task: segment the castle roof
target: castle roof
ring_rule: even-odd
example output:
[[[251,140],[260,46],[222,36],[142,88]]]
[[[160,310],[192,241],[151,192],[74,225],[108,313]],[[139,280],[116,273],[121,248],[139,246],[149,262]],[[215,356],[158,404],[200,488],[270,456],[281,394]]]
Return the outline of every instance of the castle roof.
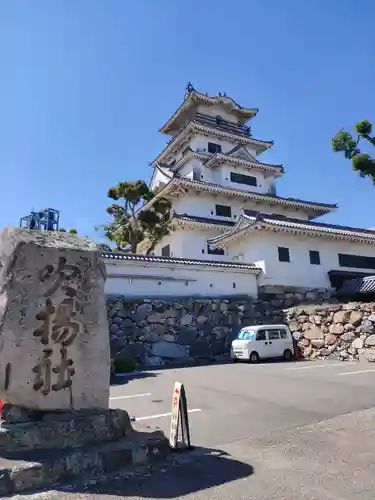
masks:
[[[322,223],[292,218],[286,216],[275,214],[270,214],[249,210],[243,210],[241,215],[235,226],[225,233],[209,240],[210,244],[216,246],[225,246],[253,231],[262,230],[270,230],[280,232],[286,232],[294,234],[303,234],[313,236],[320,236],[344,240],[354,240],[366,243],[375,243],[375,231],[326,223]]]
[[[211,168],[215,168],[225,163],[237,166],[241,166],[249,169],[262,171],[266,175],[279,176],[284,173],[284,169],[282,165],[269,164],[260,162],[249,154],[247,158],[245,157],[245,153],[241,153],[244,149],[242,145],[240,149],[233,153],[229,152],[225,153],[209,153],[189,148],[186,152],[176,163],[171,166],[159,163],[160,168],[161,167],[177,173],[190,159],[195,158],[201,161],[204,166]]]
[[[223,220],[205,217],[203,217],[187,214],[180,214],[174,212],[172,215],[172,221],[176,221],[178,225],[183,225],[184,223],[191,224],[195,225],[195,224],[199,225],[208,226],[216,226],[223,229],[229,227],[233,227],[235,224],[235,222],[231,220]]]
[[[238,141],[239,135],[236,131],[220,129],[211,123],[204,121],[204,123],[200,117],[193,117],[181,130],[179,134],[175,136],[169,141],[164,149],[155,159],[152,163],[157,161],[164,162],[169,157],[188,144],[189,140],[194,136],[200,133],[234,141]],[[251,145],[256,150],[256,154],[259,154],[270,148],[275,143],[272,141],[266,141],[254,138],[249,135],[241,135],[241,142],[245,145]]]
[[[353,279],[345,281],[341,288],[338,292],[339,295],[358,294],[371,294],[375,293],[375,275],[370,276],[362,277]]]
[[[171,199],[182,194],[186,194],[187,190],[193,190],[197,192],[207,192],[229,196],[234,196],[248,200],[258,201],[281,207],[281,206],[304,210],[309,212],[311,219],[328,213],[337,208],[337,204],[332,204],[308,201],[302,199],[281,197],[270,193],[266,194],[258,193],[236,188],[222,186],[218,184],[189,179],[173,173],[169,174],[162,170],[160,171],[170,180],[160,189],[152,200],[143,206],[140,210],[149,208],[153,204],[154,200],[160,197],[164,197]]]
[[[222,164],[227,163],[235,165],[239,165],[254,169],[265,171],[274,174],[280,174],[284,173],[284,169],[282,165],[270,164],[260,162],[255,159],[251,159],[249,154],[249,158],[245,159],[245,155],[239,156],[229,153],[219,153],[211,154],[204,164],[205,166],[210,167],[216,167]]]
[[[261,270],[253,264],[240,262],[232,262],[218,261],[194,259],[167,257],[141,255],[137,254],[114,252],[105,252],[101,254],[103,258],[115,262],[119,262],[123,261],[125,262],[157,264],[177,264],[192,266],[219,268],[226,268],[246,270],[250,271],[254,274],[260,274]]]
[[[237,117],[240,124],[244,124],[251,118],[257,114],[258,110],[257,108],[245,108],[241,106],[233,99],[225,94],[225,93],[214,96],[209,96],[198,91],[190,84],[188,84],[185,94],[183,103],[180,106],[168,121],[160,128],[160,132],[167,134],[173,134],[181,128],[189,115],[191,114],[191,110],[195,108],[200,104],[205,104],[209,106],[223,106],[230,110]]]

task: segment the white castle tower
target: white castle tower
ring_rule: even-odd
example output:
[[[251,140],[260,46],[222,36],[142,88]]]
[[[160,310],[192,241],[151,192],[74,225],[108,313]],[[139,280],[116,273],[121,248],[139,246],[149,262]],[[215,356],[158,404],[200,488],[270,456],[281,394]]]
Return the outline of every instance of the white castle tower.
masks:
[[[172,202],[172,231],[155,248],[154,255],[172,259],[176,258],[249,263],[263,270],[257,281],[259,285],[336,288],[345,279],[374,274],[375,266],[375,231],[320,223],[317,219],[337,208],[337,204],[317,202],[279,196],[276,187],[277,179],[285,174],[282,165],[274,165],[263,162],[260,155],[274,144],[254,137],[248,124],[256,115],[259,109],[242,107],[225,93],[212,97],[197,91],[189,83],[182,104],[159,131],[172,137],[165,148],[152,163],[153,170],[151,188],[157,196],[141,209],[148,208],[159,197],[165,197]]]

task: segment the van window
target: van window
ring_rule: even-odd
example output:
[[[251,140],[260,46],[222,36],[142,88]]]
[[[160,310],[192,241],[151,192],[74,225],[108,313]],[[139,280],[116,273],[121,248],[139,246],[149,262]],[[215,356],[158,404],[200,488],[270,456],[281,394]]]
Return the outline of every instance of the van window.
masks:
[[[280,336],[280,338],[283,339],[287,339],[287,333],[285,329],[281,329],[279,330]]]
[[[255,331],[251,329],[247,328],[243,328],[238,334],[236,338],[240,340],[253,340],[253,339],[255,335]]]
[[[266,331],[264,330],[259,330],[257,333],[256,337],[256,341],[265,341],[266,339]]]
[[[269,331],[268,329],[268,334],[269,340],[275,340],[280,338],[279,331],[280,330],[274,329],[270,329]]]

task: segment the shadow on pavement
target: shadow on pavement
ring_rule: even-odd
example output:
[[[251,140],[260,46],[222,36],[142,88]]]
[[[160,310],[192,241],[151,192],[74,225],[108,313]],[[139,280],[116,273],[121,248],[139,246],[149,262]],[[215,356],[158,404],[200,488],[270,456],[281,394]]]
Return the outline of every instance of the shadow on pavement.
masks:
[[[140,371],[142,372],[138,372],[118,375],[111,376],[110,385],[113,386],[124,385],[133,380],[142,379],[150,377],[157,377],[158,373],[150,371]]]
[[[116,497],[141,497],[147,499],[158,498],[173,499],[221,485],[240,479],[248,477],[255,471],[251,465],[235,460],[221,450],[202,448],[196,448],[192,451],[182,452],[175,455],[164,464],[160,464],[131,472],[127,471],[102,479],[96,478],[95,483],[81,487],[77,485],[66,488],[62,487],[58,490],[64,492],[64,499],[74,499],[78,493],[110,495]]]

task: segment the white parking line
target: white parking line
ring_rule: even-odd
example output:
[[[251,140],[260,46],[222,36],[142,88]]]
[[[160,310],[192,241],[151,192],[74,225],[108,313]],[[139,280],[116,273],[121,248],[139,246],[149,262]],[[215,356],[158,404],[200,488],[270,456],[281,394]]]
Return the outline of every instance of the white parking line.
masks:
[[[369,370],[364,370],[348,372],[345,372],[337,374],[337,375],[341,376],[350,375],[363,374],[361,373],[375,372],[375,369],[367,369]]]
[[[145,393],[143,394],[125,395],[124,396],[110,397],[110,400],[126,399],[130,398],[143,397],[147,396],[151,396],[151,393]]]
[[[342,363],[321,364],[312,366],[306,366],[291,368],[287,368],[283,370],[286,371],[292,371],[299,370],[314,369],[320,368],[335,367],[342,367],[343,365],[347,366],[350,365],[354,365],[358,363],[356,362],[346,362]]]
[[[136,416],[135,421],[139,421],[143,420],[154,419],[158,418],[171,416],[173,414],[170,412],[167,413],[159,414],[149,416],[137,417]],[[190,413],[200,412],[203,410],[201,409],[191,409],[187,412]]]

